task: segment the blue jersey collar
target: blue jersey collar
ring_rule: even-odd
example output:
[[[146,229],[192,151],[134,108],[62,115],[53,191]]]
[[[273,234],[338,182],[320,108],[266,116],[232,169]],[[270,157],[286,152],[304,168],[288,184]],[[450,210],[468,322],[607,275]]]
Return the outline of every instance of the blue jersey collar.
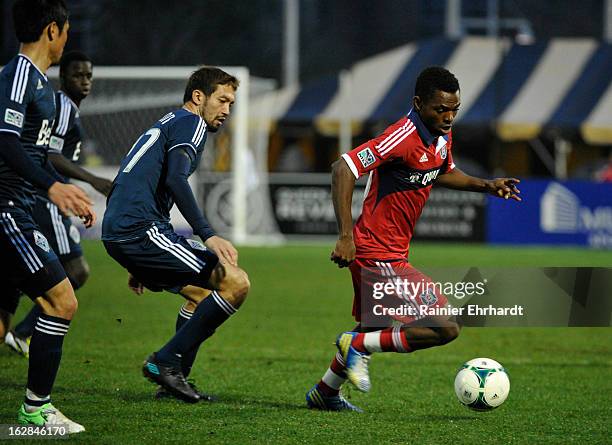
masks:
[[[408,113],[407,117],[413,122],[416,127],[420,137],[427,147],[431,146],[434,142],[437,137],[433,136],[422,121],[418,113],[412,108]]]

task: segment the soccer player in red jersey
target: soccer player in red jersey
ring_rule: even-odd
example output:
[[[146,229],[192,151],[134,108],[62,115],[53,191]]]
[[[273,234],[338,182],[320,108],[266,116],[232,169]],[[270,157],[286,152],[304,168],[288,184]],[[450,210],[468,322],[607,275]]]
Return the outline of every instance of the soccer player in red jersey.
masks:
[[[350,267],[354,290],[353,314],[358,324],[353,331],[340,334],[336,342],[338,351],[325,375],[305,396],[309,408],[338,411],[362,411],[341,397],[340,387],[347,379],[361,391],[366,392],[370,389],[368,362],[373,352],[407,352],[448,344],[459,335],[460,327],[455,317],[419,316],[417,312],[410,316],[394,317],[401,325],[383,329],[364,326],[362,319],[361,297],[371,293],[375,276],[382,282],[402,277],[416,283],[432,281],[407,262],[409,246],[416,224],[434,183],[447,188],[485,193],[498,197],[520,201],[517,178],[482,179],[465,175],[453,162],[451,128],[460,106],[460,87],[454,75],[442,67],[428,67],[417,78],[412,108],[408,114],[387,128],[384,133],[343,155],[332,167],[332,197],[340,234],[330,259],[340,267]],[[362,213],[353,228],[351,206],[355,180],[369,173]],[[446,297],[434,292],[415,292],[410,303],[414,307],[440,307],[446,305]]]

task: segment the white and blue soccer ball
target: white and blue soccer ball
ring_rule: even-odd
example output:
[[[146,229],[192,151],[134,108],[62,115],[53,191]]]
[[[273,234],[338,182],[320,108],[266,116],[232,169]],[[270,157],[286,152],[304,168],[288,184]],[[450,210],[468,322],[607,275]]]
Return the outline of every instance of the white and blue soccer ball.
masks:
[[[500,406],[507,399],[510,388],[510,383],[508,375],[502,365],[496,361],[488,358],[476,358],[463,364],[456,375],[454,386],[457,397],[462,404],[471,409],[478,411],[490,411]]]

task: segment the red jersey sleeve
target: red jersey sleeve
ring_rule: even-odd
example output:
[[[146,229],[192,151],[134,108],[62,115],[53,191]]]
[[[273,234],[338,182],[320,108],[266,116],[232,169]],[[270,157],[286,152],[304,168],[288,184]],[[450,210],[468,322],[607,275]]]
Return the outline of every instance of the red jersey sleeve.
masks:
[[[365,143],[342,155],[342,157],[357,178],[375,169],[386,162],[402,156],[397,150],[393,150],[394,147],[401,143],[410,132],[406,127],[407,118],[404,118],[396,123],[388,127],[383,134]]]

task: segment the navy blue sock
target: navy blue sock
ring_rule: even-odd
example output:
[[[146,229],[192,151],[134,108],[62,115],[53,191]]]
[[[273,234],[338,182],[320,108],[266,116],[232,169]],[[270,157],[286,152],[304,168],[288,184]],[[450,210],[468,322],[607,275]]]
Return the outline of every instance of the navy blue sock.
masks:
[[[39,316],[42,312],[42,309],[36,304],[35,304],[28,313],[23,319],[20,323],[15,326],[14,331],[20,338],[27,338],[32,336],[34,332],[35,325]]]
[[[200,345],[198,345],[186,353],[182,357],[181,364],[182,372],[185,378],[190,374],[193,364],[196,358],[197,353]],[[182,306],[177,316],[176,325],[176,332],[178,332],[183,325],[188,322],[194,313],[187,310]]]
[[[50,395],[59,368],[62,352],[63,341],[70,324],[70,320],[52,316],[43,313],[38,318],[30,344],[29,353],[29,363],[27,389],[39,396],[46,396]],[[39,406],[47,402],[43,400],[31,400],[26,397],[26,404],[34,406]]]
[[[217,328],[227,320],[237,310],[215,291],[202,301],[198,305],[190,320],[183,325],[171,340],[156,353],[156,358],[163,364],[167,366],[172,366],[177,368],[181,367],[182,357],[193,349],[199,347],[199,345],[213,334]]]

